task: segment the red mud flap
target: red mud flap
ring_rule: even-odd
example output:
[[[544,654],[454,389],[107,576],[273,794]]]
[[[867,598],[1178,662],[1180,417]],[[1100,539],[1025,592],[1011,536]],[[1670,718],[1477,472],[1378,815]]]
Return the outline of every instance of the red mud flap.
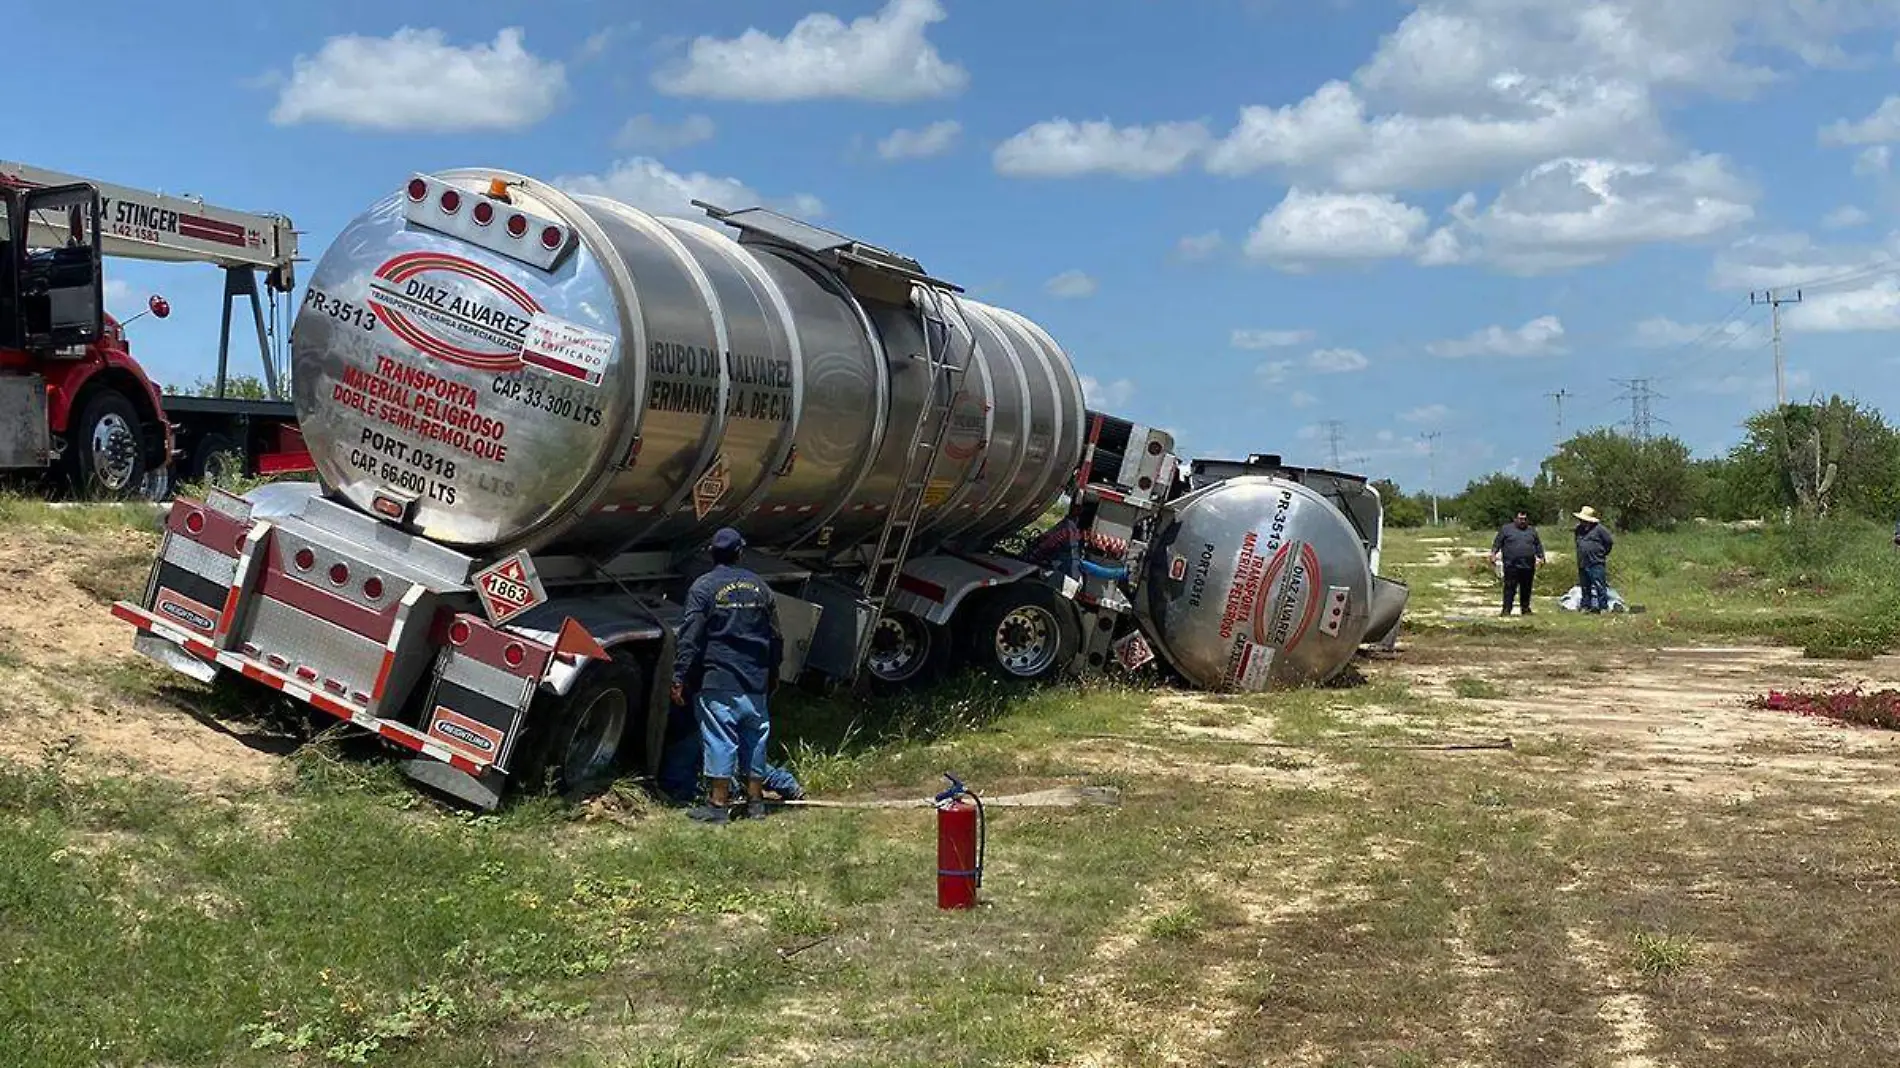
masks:
[[[138,606],[119,601],[112,606],[113,615],[146,633],[172,643],[197,659],[231,670],[283,693],[340,720],[370,732],[478,780],[490,779],[488,762],[472,760],[433,741],[409,726],[375,717],[363,709],[319,691],[277,671],[234,652],[216,649],[210,643],[188,634]],[[475,797],[466,798],[476,804],[483,803]]]

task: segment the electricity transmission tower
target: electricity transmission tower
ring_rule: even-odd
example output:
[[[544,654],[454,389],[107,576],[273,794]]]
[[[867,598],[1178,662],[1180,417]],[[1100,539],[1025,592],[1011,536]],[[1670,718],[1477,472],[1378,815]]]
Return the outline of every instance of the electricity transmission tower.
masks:
[[[1432,511],[1432,525],[1439,525],[1438,497],[1436,491],[1435,456],[1435,442],[1442,432],[1436,431],[1430,431],[1420,435],[1427,445],[1428,455],[1428,491],[1431,497]]]
[[[1628,400],[1631,405],[1631,415],[1625,424],[1630,428],[1631,436],[1637,441],[1647,441],[1652,435],[1653,423],[1668,422],[1652,415],[1649,403],[1654,399],[1667,399],[1652,389],[1648,378],[1616,379],[1611,380],[1625,388],[1625,393],[1618,398]]]
[[[1777,409],[1784,407],[1787,403],[1785,389],[1785,366],[1780,315],[1780,306],[1785,303],[1801,303],[1803,293],[1798,289],[1791,300],[1771,289],[1761,293],[1750,292],[1750,305],[1768,304],[1771,308],[1772,342],[1776,387]]]
[[[1555,391],[1546,393],[1545,396],[1552,399],[1555,405],[1555,441],[1561,443],[1563,439],[1563,400],[1572,395],[1567,389],[1561,388]]]
[[[1327,427],[1332,470],[1337,470],[1341,469],[1341,453],[1340,453],[1342,422],[1338,420],[1328,420],[1323,425]]]

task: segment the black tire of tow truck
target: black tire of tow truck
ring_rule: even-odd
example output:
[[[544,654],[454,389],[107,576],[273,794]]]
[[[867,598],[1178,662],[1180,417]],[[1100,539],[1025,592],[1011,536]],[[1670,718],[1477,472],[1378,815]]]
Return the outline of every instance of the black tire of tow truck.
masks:
[[[608,663],[592,662],[566,697],[538,694],[527,718],[528,731],[510,779],[514,790],[526,794],[545,793],[572,799],[606,787],[625,766],[625,757],[643,744],[648,689],[642,665],[621,656]]]
[[[135,407],[129,398],[114,389],[102,388],[90,394],[80,409],[79,418],[69,424],[65,457],[66,472],[75,495],[82,499],[116,500],[141,491],[145,483],[146,466],[143,443],[140,439],[142,425]],[[130,475],[120,487],[109,484],[110,474],[101,474],[91,442],[103,425],[115,426],[130,434],[130,440],[123,446],[130,449]]]
[[[989,673],[1014,681],[1037,682],[1055,678],[1069,669],[1080,643],[1080,626],[1073,605],[1052,588],[1035,581],[1024,581],[990,590],[971,609],[968,649],[971,662]],[[1041,641],[1054,640],[1053,650],[1043,645],[1041,655],[1019,658],[1008,658],[999,646],[1000,631],[1007,625],[1019,627],[1027,622],[1042,627]]]

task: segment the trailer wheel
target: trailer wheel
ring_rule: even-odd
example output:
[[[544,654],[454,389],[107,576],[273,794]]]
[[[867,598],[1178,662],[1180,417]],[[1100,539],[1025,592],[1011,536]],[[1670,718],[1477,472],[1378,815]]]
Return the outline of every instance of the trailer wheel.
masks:
[[[593,664],[566,697],[540,694],[530,712],[530,725],[524,758],[517,766],[513,777],[523,789],[572,797],[606,785],[623,767],[623,750],[638,743],[633,724],[647,694],[643,670],[631,661],[618,659],[606,664]]]
[[[1069,666],[1080,643],[1079,626],[1073,606],[1054,590],[1037,582],[1024,582],[998,588],[974,607],[971,649],[974,661],[990,672],[1011,679],[1034,681],[1055,677]]]
[[[120,498],[143,488],[146,468],[138,414],[131,401],[115,389],[105,388],[92,394],[81,409],[79,419],[69,426],[67,450],[68,472],[77,494],[82,497]]]
[[[209,433],[202,436],[194,450],[191,468],[194,476],[210,486],[229,486],[246,472],[243,453],[231,439],[220,433]]]
[[[925,682],[941,674],[950,659],[950,642],[947,630],[908,613],[888,613],[880,616],[873,635],[865,666],[874,680],[885,685],[902,686]]]

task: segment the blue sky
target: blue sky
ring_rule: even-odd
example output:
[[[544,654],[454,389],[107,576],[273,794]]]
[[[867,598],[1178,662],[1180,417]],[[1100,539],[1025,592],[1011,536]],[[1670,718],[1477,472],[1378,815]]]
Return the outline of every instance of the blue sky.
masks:
[[[1495,468],[1532,472],[1554,436],[1552,391],[1564,390],[1568,429],[1627,418],[1616,379],[1649,378],[1659,425],[1704,454],[1728,446],[1742,417],[1774,399],[1765,308],[1749,306],[1749,290],[1817,282],[1785,314],[1792,394],[1847,392],[1900,414],[1893,346],[1900,308],[1890,144],[1900,141],[1900,97],[1894,96],[1900,6],[1888,0],[1438,0],[1416,5],[1364,0],[723,0],[716,4],[586,0],[191,5],[196,18],[152,18],[146,4],[103,0],[95,21],[136,31],[83,35],[84,75],[55,70],[49,49],[0,69],[5,156],[101,179],[292,216],[313,260],[349,217],[420,169],[493,164],[680,214],[692,196],[813,211],[824,224],[916,257],[935,273],[1040,321],[1066,346],[1101,404],[1170,428],[1202,456],[1276,450],[1303,462],[1330,462],[1327,421],[1338,420],[1341,460],[1419,488],[1428,478],[1423,434],[1434,430],[1439,489]],[[113,306],[130,310],[163,291],[176,314],[131,325],[136,350],[162,381],[187,381],[212,371],[219,281],[213,269],[113,263]],[[22,40],[73,41],[67,15],[43,3],[13,15]]]

